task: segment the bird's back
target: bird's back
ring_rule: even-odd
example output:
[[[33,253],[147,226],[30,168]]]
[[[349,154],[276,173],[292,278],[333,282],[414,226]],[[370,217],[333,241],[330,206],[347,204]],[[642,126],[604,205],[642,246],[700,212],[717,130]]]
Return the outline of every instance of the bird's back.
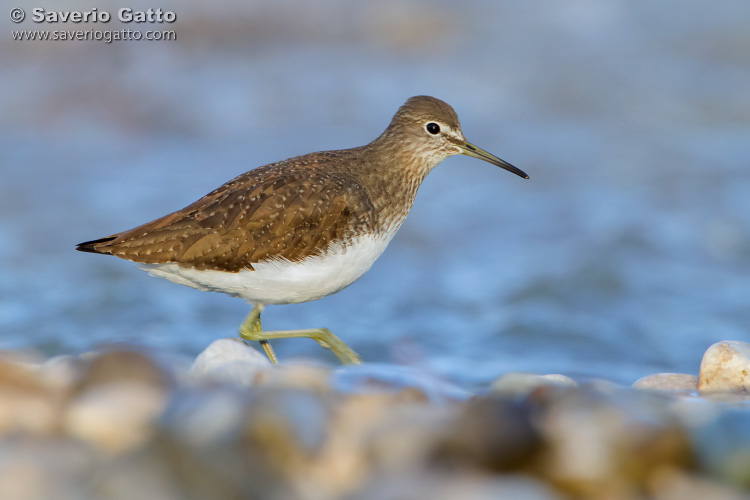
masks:
[[[270,260],[300,261],[307,257],[324,253],[332,241],[339,241],[363,232],[377,230],[377,217],[369,191],[357,181],[354,173],[362,159],[359,149],[313,153],[257,168],[240,175],[185,208],[130,230],[78,245],[77,250],[112,255],[139,263],[150,264],[174,263],[200,270],[216,270],[234,272],[253,268],[253,264]]]

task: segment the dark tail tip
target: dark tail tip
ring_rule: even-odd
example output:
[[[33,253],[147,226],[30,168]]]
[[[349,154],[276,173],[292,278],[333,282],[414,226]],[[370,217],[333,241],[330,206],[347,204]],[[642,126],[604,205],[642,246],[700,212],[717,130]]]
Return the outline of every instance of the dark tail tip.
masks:
[[[84,252],[100,254],[107,254],[111,252],[105,250],[100,250],[96,249],[97,245],[111,241],[115,239],[115,236],[107,237],[95,240],[80,243],[76,245],[76,250]]]

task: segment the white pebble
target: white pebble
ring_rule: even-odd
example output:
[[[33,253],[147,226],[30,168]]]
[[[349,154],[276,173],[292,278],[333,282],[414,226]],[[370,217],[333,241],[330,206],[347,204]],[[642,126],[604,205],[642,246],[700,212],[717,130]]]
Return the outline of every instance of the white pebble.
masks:
[[[191,375],[199,379],[217,382],[225,382],[248,386],[253,384],[258,373],[270,367],[271,363],[264,354],[249,346],[241,338],[225,338],[214,341],[202,352],[198,355],[190,370]]]
[[[750,392],[750,344],[740,341],[722,341],[712,345],[705,353],[701,362],[698,386],[699,391]]]

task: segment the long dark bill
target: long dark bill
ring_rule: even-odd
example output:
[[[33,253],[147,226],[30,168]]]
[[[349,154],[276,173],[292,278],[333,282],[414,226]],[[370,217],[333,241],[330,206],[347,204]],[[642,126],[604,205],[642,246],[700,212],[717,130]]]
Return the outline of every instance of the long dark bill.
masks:
[[[523,171],[509,163],[474,145],[468,142],[466,142],[461,148],[461,154],[472,157],[477,158],[502,168],[519,176],[526,179],[530,177]]]

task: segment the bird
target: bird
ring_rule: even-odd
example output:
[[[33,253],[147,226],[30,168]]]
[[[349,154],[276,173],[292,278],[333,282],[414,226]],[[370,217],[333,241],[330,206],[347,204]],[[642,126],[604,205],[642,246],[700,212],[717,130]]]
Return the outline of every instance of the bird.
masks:
[[[265,165],[243,173],[184,208],[134,228],[76,245],[78,251],[115,256],[135,263],[149,274],[203,291],[220,292],[246,300],[254,307],[238,330],[242,340],[259,342],[272,364],[279,361],[269,341],[281,338],[310,338],[331,351],[345,364],[362,362],[357,354],[327,328],[275,331],[263,331],[260,316],[266,306],[310,302],[340,291],[359,279],[382,254],[409,213],[423,179],[441,162],[452,155],[464,155],[488,162],[528,180],[527,173],[465,140],[455,109],[443,101],[426,95],[409,98],[396,112],[386,130],[369,144],[349,149],[316,152]]]

